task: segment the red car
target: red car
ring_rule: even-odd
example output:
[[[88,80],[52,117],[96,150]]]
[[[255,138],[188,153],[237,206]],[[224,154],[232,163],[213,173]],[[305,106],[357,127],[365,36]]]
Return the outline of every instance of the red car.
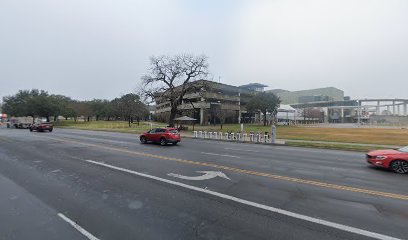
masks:
[[[47,131],[52,132],[53,130],[53,125],[50,123],[44,122],[46,123],[38,123],[32,124],[29,128],[32,133],[33,130],[40,131]]]
[[[402,148],[393,150],[378,150],[369,152],[366,156],[366,159],[368,163],[372,165],[377,167],[389,169],[397,173],[408,173],[408,146]]]
[[[175,128],[157,128],[149,131],[141,135],[140,138],[141,143],[153,142],[158,143],[159,143],[164,146],[168,144],[169,143],[173,143],[171,144],[175,145],[181,141],[180,135],[177,129]]]

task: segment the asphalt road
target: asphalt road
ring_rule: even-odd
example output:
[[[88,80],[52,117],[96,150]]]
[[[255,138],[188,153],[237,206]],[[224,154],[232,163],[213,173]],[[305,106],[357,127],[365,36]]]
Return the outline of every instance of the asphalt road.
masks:
[[[178,146],[161,146],[153,144],[141,145],[136,135],[63,129],[56,129],[51,133],[31,132],[24,130],[0,129],[0,239],[356,239],[391,238],[408,239],[408,176],[368,167],[361,153],[225,142],[186,139]],[[218,171],[224,173],[223,177],[199,171]]]

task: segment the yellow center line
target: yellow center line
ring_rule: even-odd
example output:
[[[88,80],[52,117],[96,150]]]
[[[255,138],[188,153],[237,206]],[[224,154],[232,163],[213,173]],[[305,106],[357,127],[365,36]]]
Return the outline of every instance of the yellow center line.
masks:
[[[59,141],[82,145],[86,146],[99,148],[135,155],[148,157],[165,160],[172,161],[185,164],[189,164],[203,166],[216,168],[244,174],[259,176],[280,180],[292,182],[333,189],[354,192],[383,197],[404,200],[408,200],[408,195],[404,195],[391,193],[372,190],[360,188],[341,185],[327,183],[313,180],[309,180],[266,173],[248,170],[232,167],[215,164],[211,163],[201,162],[176,158],[141,152],[134,151],[118,148],[95,144],[81,142],[74,140],[61,139],[49,137],[41,136],[41,138],[46,138]]]

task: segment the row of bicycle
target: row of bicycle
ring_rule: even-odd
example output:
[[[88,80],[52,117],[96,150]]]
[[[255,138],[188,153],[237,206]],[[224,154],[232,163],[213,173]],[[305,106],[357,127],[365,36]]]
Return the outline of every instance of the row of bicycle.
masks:
[[[260,133],[262,132],[252,132],[248,133],[236,132],[219,132],[213,131],[215,132],[209,131],[193,131],[193,138],[206,139],[220,140],[235,141],[250,142],[265,143],[274,143],[275,141],[275,137],[270,135],[268,132]]]

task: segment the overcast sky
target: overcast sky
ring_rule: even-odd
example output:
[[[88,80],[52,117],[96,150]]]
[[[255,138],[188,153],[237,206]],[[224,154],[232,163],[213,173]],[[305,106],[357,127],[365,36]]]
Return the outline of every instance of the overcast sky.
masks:
[[[0,0],[0,97],[13,94],[20,89],[38,88],[80,99],[106,98],[110,99],[132,91],[138,86],[141,76],[145,74],[151,55],[186,53],[206,54],[209,58],[211,73],[216,81],[221,75],[221,82],[234,85],[258,82],[269,85],[270,89],[277,88],[296,90],[333,86],[344,90],[346,94],[355,98],[374,97],[408,98],[408,0],[338,0],[294,1],[286,0],[145,0]]]

